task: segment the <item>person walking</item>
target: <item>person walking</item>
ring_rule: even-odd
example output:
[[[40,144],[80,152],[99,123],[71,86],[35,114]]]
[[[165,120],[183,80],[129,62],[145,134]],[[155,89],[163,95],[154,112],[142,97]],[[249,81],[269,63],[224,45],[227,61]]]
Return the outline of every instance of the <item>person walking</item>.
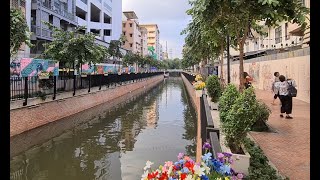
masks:
[[[246,89],[252,86],[252,82],[253,78],[250,76],[248,76],[250,75],[246,72],[243,73],[243,77],[245,80],[245,84],[244,84]]]
[[[275,78],[273,83],[272,84],[272,91],[274,95],[273,100],[274,101],[270,104],[275,105],[275,101],[277,98],[278,96],[279,98],[279,91],[278,91],[276,87],[275,89],[275,83],[280,81],[279,78],[280,75],[279,72],[274,72],[274,74]]]
[[[281,75],[279,77],[279,81],[275,83],[275,87],[279,93],[279,98],[281,102],[281,106],[280,110],[281,112],[280,117],[282,118],[284,117],[283,113],[286,113],[286,119],[292,119],[293,117],[289,115],[292,113],[292,96],[289,95],[289,90],[288,92],[289,85],[296,87],[296,84],[294,80],[292,79],[288,79],[286,80],[285,76]]]

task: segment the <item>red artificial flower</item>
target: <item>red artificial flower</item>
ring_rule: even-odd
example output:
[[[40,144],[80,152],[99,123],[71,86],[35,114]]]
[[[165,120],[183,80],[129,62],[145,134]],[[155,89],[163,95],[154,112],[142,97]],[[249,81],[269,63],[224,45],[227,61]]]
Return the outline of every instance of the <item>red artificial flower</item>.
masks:
[[[182,173],[180,176],[181,180],[184,180],[187,176],[187,174],[186,173]]]
[[[159,179],[160,180],[168,180],[168,176],[167,172],[163,172]]]
[[[148,180],[156,178],[157,174],[158,176],[158,171],[151,173],[148,174]]]
[[[194,165],[195,164],[189,161],[188,160],[185,164],[185,168],[186,166],[189,170],[193,170]]]

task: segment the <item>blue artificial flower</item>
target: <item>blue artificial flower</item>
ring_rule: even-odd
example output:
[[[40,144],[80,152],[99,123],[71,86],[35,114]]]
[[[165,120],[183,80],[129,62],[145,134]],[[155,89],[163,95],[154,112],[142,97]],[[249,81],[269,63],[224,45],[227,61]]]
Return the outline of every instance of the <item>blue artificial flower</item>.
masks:
[[[209,179],[206,175],[202,175],[201,178],[201,180],[209,180]]]
[[[207,153],[202,156],[202,160],[206,162],[207,161],[211,159],[212,154],[210,153],[211,152]]]
[[[179,159],[179,164],[183,165],[185,161],[182,159],[180,161]]]
[[[185,166],[182,170],[183,173],[188,173],[189,171],[190,170],[186,167]]]
[[[169,177],[169,180],[178,180],[175,178]]]
[[[226,165],[224,165],[220,167],[220,172],[218,172],[224,175],[230,175],[231,174],[230,169],[231,171],[230,166]]]

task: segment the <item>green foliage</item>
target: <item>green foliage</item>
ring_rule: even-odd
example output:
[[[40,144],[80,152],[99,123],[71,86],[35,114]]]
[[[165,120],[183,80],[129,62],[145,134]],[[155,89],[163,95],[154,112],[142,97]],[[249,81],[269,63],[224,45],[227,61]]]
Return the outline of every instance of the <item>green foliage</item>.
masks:
[[[10,55],[11,57],[15,55],[18,51],[22,43],[26,43],[29,47],[32,47],[33,46],[30,41],[30,37],[31,33],[30,34],[29,29],[26,23],[25,17],[20,9],[11,8],[10,11]]]
[[[219,111],[220,121],[223,123],[225,121],[226,117],[232,106],[235,102],[235,101],[239,96],[240,94],[235,85],[231,84],[229,84],[226,88],[222,95],[219,99]]]
[[[218,76],[214,75],[212,75],[208,77],[206,81],[206,86],[208,94],[211,98],[212,103],[213,102],[217,102],[219,99],[221,95],[221,87]]]
[[[258,106],[253,88],[251,87],[249,88],[244,90],[240,95],[235,101],[228,113],[226,117],[222,123],[222,131],[224,134],[229,147],[233,147],[236,149],[234,150],[239,150],[243,141],[247,134],[250,130],[252,126],[256,121],[257,117],[257,112]]]
[[[261,150],[259,146],[255,145],[255,143],[248,138],[244,138],[244,145],[251,157],[250,159],[249,174],[247,178],[247,179],[252,180],[283,180],[283,178],[277,175],[277,173],[275,169],[274,169],[268,164],[269,162],[268,158],[264,155],[263,151]]]
[[[181,60],[177,58],[173,59],[174,60],[170,59],[161,61],[166,68],[167,69],[181,69]]]
[[[110,43],[108,50],[109,55],[113,57],[120,58],[124,57],[123,56],[123,55],[120,50],[120,49],[122,42],[123,39],[119,40],[111,40]],[[122,38],[121,36],[120,38]]]
[[[45,58],[56,60],[63,63],[66,67],[73,68],[73,64],[78,68],[83,64],[88,63],[89,65],[99,63],[103,61],[108,55],[107,49],[103,46],[95,43],[95,35],[92,33],[87,33],[83,34],[80,32],[86,28],[82,27],[75,28],[75,31],[64,31],[58,28],[47,22],[43,22],[53,30],[53,41],[45,44],[46,49],[43,54]]]
[[[265,123],[266,123],[270,115],[271,111],[271,110],[264,102],[258,101],[257,104],[258,104],[258,108],[256,112],[257,113],[257,117],[256,121],[252,127],[252,130],[255,131],[267,131],[268,129],[268,128]]]

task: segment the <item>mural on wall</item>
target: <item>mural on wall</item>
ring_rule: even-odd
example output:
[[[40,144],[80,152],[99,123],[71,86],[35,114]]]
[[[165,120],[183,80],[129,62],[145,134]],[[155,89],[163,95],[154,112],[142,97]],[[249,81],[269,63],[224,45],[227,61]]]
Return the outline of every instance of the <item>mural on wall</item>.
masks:
[[[260,71],[260,63],[252,62],[254,63],[249,64],[249,72],[248,70],[249,75],[253,78],[253,84],[258,84],[260,80],[259,77],[260,79],[259,75]]]
[[[114,64],[103,64],[91,65],[86,64],[82,65],[82,73],[89,74],[100,74],[113,73],[117,73],[118,71],[119,66],[117,64],[117,68]],[[132,66],[128,66],[130,67],[123,67],[121,71],[122,72],[128,73],[129,72],[135,72],[135,68]]]
[[[231,76],[231,81],[234,82],[238,82],[239,81],[238,76],[238,72],[233,68],[231,68],[231,73],[232,71]]]
[[[10,76],[13,77],[29,77],[36,76],[41,72],[43,71],[52,72],[56,77],[59,73],[59,64],[57,61],[41,59],[27,58],[23,58],[21,59],[16,59],[11,62],[10,67]]]
[[[152,56],[154,60],[155,59],[156,61],[157,58],[157,54],[154,52],[155,50],[156,49],[152,46],[148,46],[148,55]]]
[[[262,70],[263,84],[263,90],[271,90],[273,81],[274,81],[273,74],[273,70],[272,72],[270,64],[265,64],[262,66]]]

